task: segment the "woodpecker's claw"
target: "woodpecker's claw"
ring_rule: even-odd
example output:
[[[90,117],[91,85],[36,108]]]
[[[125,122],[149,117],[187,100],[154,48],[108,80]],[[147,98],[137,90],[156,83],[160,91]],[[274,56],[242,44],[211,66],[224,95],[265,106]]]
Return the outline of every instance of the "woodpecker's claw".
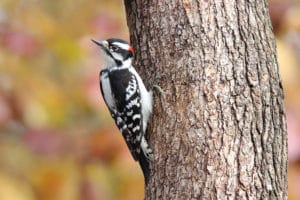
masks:
[[[156,91],[161,95],[165,94],[164,93],[164,92],[161,87],[157,84],[157,81],[158,77],[155,77],[152,87],[151,91],[152,90],[153,92],[155,90]]]
[[[157,76],[154,80],[151,90],[152,95],[154,92],[154,90],[158,93],[160,97],[159,100],[160,98],[160,104],[161,102],[162,109],[164,109],[165,93],[161,87],[157,84]]]
[[[164,92],[160,86],[158,85],[154,85],[152,86],[152,90],[158,91],[157,92],[161,95],[165,94],[164,93]]]

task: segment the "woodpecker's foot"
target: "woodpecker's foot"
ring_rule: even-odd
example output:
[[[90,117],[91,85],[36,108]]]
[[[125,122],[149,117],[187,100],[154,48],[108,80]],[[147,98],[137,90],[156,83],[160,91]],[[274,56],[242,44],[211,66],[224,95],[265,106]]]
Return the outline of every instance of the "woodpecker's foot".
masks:
[[[150,93],[151,91],[151,97],[153,94],[155,90],[158,94],[160,98],[159,98],[161,105],[162,109],[165,109],[165,93],[161,87],[157,84],[157,81],[158,77],[155,77],[152,87]]]
[[[157,84],[157,79],[160,77],[155,77],[152,87],[152,89],[150,90],[158,92],[159,95],[163,95],[164,93],[164,92],[161,87]]]
[[[158,85],[153,85],[152,87],[152,91],[156,90],[154,91],[158,92],[159,95],[163,95],[164,93],[164,92],[160,86]]]

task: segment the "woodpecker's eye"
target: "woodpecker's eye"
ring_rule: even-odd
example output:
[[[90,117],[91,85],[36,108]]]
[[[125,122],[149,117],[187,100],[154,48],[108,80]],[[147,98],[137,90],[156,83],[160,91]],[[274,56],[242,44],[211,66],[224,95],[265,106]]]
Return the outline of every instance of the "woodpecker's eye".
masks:
[[[119,50],[119,47],[115,46],[111,46],[111,50],[115,52]]]

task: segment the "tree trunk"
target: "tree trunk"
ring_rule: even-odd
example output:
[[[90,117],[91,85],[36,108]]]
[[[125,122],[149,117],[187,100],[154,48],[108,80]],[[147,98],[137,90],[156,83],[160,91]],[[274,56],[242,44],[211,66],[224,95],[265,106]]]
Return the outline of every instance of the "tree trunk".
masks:
[[[145,199],[221,199],[287,199],[287,138],[285,116],[283,106],[283,92],[279,75],[275,42],[270,21],[267,0],[167,0],[125,0],[125,4],[131,41],[135,49],[135,59],[134,64],[149,88],[156,77],[165,94],[163,98],[155,97],[153,114],[149,127],[149,139],[155,157],[151,164],[151,177],[146,189]]]

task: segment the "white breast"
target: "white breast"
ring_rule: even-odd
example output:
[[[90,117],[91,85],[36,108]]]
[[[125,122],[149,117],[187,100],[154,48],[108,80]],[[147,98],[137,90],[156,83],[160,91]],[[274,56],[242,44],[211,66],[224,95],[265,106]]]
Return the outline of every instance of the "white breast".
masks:
[[[102,91],[104,96],[102,97],[104,98],[106,103],[107,103],[107,106],[111,109],[116,107],[116,105],[113,97],[112,94],[110,83],[108,76],[108,74],[109,73],[105,72],[101,74],[100,79],[102,87]]]

